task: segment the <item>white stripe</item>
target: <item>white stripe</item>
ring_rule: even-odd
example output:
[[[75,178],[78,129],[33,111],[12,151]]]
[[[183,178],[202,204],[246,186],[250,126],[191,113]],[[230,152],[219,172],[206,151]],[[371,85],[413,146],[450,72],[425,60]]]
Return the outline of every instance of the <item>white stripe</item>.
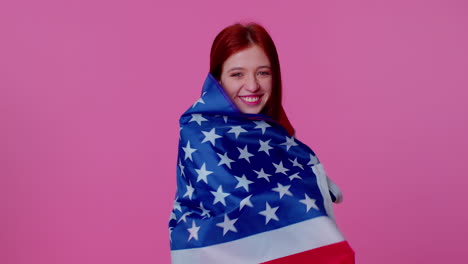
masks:
[[[343,201],[343,195],[341,190],[327,175],[327,181],[329,189],[335,197],[336,199],[335,203],[342,203]]]
[[[326,210],[327,214],[331,219],[335,220],[333,209],[333,203],[329,192],[329,188],[327,180],[327,177],[322,164],[318,163],[312,167],[312,169],[314,173],[317,177],[317,184],[321,192],[323,198],[325,210]]]
[[[171,250],[172,264],[195,264],[199,263],[208,264],[215,264],[260,263],[302,252],[328,245],[344,241],[344,238],[336,226],[335,222],[328,217],[322,216],[278,229],[229,242],[201,248],[178,250]]]

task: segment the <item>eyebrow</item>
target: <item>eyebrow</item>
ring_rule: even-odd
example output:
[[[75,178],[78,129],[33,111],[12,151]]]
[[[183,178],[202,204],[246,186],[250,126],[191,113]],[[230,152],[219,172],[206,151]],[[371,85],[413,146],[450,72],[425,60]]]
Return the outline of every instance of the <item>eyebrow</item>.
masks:
[[[240,67],[236,67],[232,68],[227,71],[228,73],[235,70],[244,70],[244,68]],[[257,70],[261,68],[266,68],[271,69],[271,67],[267,65],[265,65],[257,67]]]

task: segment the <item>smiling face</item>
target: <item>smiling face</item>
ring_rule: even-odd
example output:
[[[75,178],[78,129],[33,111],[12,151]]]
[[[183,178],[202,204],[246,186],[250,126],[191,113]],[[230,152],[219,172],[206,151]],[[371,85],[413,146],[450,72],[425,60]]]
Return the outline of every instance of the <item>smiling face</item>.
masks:
[[[261,112],[271,95],[272,87],[272,74],[270,62],[263,49],[256,45],[253,45],[230,56],[223,64],[220,82],[228,96],[241,112],[249,114],[257,114]]]

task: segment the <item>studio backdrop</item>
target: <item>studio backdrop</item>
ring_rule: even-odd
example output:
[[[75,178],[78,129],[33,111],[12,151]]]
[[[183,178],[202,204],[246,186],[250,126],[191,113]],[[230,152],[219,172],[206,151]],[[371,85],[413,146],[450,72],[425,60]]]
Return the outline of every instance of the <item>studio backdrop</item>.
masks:
[[[356,263],[461,263],[467,257],[466,242],[468,215],[466,208],[468,128],[467,90],[468,86],[468,3],[460,0],[326,1],[196,1],[99,0],[63,1],[1,0],[0,8],[0,264],[85,264],[170,263],[168,223],[175,196],[179,118],[200,95],[201,88],[209,70],[209,52],[214,37],[223,28],[235,22],[258,22],[267,29],[277,45],[282,73],[285,110],[296,131],[296,137],[316,151],[329,177],[343,190],[343,203],[334,206],[337,224],[356,253]]]

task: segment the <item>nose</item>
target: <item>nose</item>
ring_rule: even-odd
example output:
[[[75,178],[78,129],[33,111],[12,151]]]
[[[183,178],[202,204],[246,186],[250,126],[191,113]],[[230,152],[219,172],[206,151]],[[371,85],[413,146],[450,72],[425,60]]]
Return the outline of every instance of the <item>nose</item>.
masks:
[[[250,75],[249,79],[248,77],[245,84],[245,89],[250,92],[256,92],[260,87],[260,86],[257,79],[255,75],[254,76]]]

